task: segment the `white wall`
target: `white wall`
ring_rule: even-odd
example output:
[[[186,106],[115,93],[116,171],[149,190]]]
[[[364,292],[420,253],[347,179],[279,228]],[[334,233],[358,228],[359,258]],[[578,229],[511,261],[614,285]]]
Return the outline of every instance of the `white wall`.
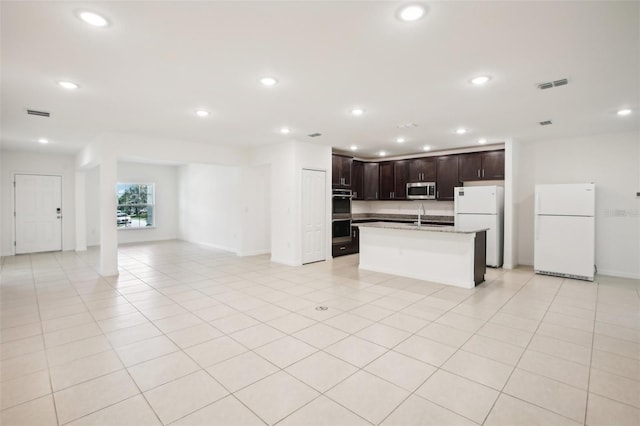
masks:
[[[250,166],[269,165],[271,173],[271,198],[270,202],[271,224],[271,260],[275,262],[292,265],[300,265],[302,261],[302,195],[302,169],[326,170],[326,207],[325,211],[326,221],[325,245],[326,259],[331,259],[331,148],[327,146],[323,146],[304,142],[291,141],[280,144],[255,148],[252,152]]]
[[[237,190],[241,191],[240,200],[241,236],[238,255],[245,256],[270,253],[271,249],[271,169],[269,165],[264,165],[253,167],[245,167],[242,171],[242,180]]]
[[[520,143],[517,162],[519,174],[516,195],[519,264],[533,265],[534,234],[534,188],[536,184],[569,183],[579,183],[592,182],[596,184],[596,264],[600,274],[640,278],[640,199],[635,194],[639,191],[640,175],[640,135],[635,133],[584,136],[578,138]]]
[[[62,240],[62,250],[75,250],[75,157],[71,155],[50,154],[31,152],[3,151],[1,160],[2,164],[1,169],[0,195],[1,205],[1,237],[0,246],[2,255],[12,255],[14,251],[13,241],[14,235],[14,227],[13,214],[14,204],[13,177],[15,173],[62,175],[62,210],[63,214],[62,225],[63,229]]]
[[[126,243],[175,239],[179,237],[178,224],[178,174],[176,166],[123,162],[118,162],[118,182],[129,183],[154,183],[156,192],[155,206],[155,228],[140,228],[118,229],[118,243]],[[100,245],[100,208],[98,195],[100,186],[99,173],[99,166],[85,171],[86,205],[87,210],[86,219],[87,246]]]
[[[241,194],[240,184],[242,175],[240,167],[235,167],[200,164],[190,164],[179,167],[178,176],[178,201],[179,235],[181,239],[195,243],[204,244],[214,247],[238,253],[240,246],[240,232],[241,220],[240,216]]]

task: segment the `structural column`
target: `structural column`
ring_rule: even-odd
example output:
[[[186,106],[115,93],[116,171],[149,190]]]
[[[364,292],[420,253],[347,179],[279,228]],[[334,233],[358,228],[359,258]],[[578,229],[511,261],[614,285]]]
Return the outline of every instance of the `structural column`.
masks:
[[[99,167],[100,185],[99,183],[100,215],[100,275],[106,276],[118,275],[118,265],[117,261],[118,241],[116,214],[117,206],[116,194],[117,176],[117,159],[113,156],[104,156],[101,160]]]
[[[75,176],[75,215],[76,219],[75,234],[76,238],[75,245],[75,251],[87,251],[86,228],[86,198],[85,173],[82,171],[76,171]]]

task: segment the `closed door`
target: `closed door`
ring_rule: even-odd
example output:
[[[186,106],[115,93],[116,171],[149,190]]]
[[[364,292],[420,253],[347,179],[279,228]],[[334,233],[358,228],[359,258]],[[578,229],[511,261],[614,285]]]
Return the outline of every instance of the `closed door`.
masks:
[[[54,251],[62,250],[62,232],[61,187],[62,180],[61,176],[38,175],[31,175],[17,174],[15,178],[15,254]]]
[[[326,199],[327,195],[325,185],[325,171],[305,170],[302,171],[302,224],[303,228],[302,247],[303,247],[302,260],[303,264],[325,260],[326,222]]]

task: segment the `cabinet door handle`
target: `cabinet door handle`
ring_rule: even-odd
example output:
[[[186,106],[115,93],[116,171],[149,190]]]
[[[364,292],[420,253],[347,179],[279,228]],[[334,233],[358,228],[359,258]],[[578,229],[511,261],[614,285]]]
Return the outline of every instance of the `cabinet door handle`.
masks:
[[[375,199],[378,199],[378,192],[375,192]]]
[[[339,250],[346,250],[346,247],[344,246],[342,247],[340,247]]]
[[[437,191],[436,194],[436,198],[439,198],[439,191]]]
[[[486,170],[482,169],[482,176],[484,179],[485,175],[485,171]]]
[[[357,198],[357,192],[353,192],[353,198]]]
[[[477,176],[479,179],[480,175],[480,169],[478,169],[477,172]]]

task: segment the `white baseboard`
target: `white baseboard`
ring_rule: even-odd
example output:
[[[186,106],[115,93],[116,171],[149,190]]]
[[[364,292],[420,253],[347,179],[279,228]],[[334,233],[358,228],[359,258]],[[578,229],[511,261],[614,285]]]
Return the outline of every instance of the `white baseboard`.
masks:
[[[636,273],[625,271],[621,271],[605,269],[598,269],[597,274],[598,275],[602,275],[623,278],[636,279],[640,279],[640,273]]]
[[[268,254],[270,253],[270,249],[262,249],[260,250],[255,250],[243,252],[238,252],[238,256],[243,257],[250,256],[254,256]]]
[[[219,245],[210,243],[194,241],[190,241],[184,240],[186,241],[195,244],[214,249],[216,249],[230,252],[235,254],[238,255],[238,253],[237,249],[229,247]]]
[[[296,263],[289,260],[281,259],[276,258],[272,256],[270,260],[271,260],[271,262],[282,264],[290,266],[301,266],[301,264],[300,263]]]

